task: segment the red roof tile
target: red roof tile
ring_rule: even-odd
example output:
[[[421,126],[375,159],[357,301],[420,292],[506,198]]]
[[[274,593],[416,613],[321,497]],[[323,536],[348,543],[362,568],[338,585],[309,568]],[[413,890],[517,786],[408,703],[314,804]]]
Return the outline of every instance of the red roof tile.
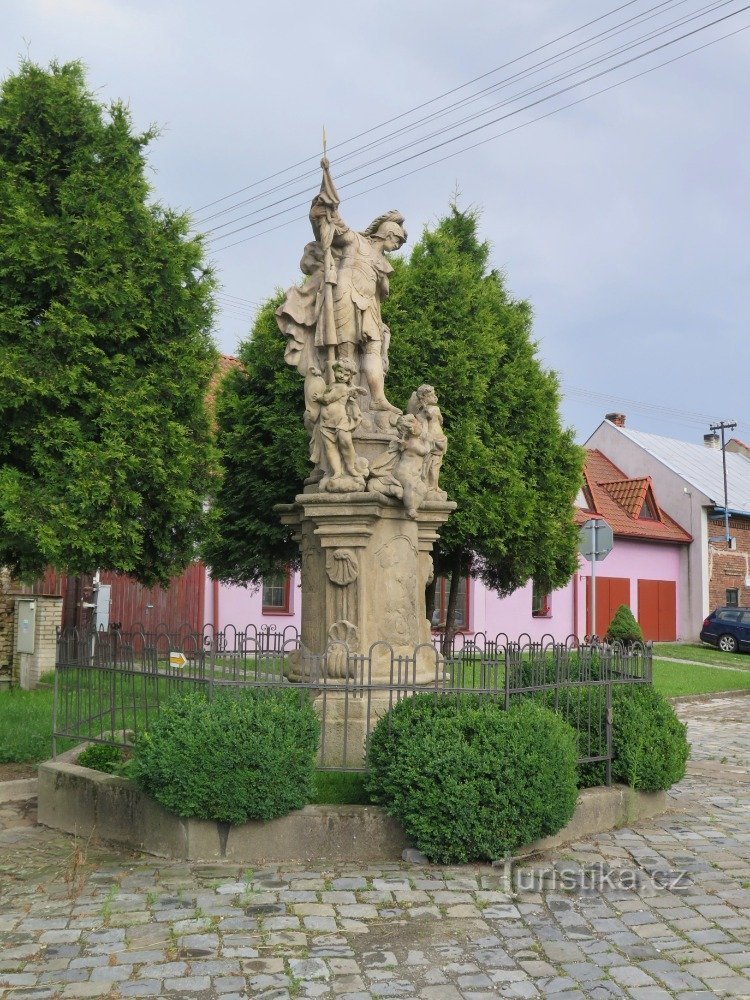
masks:
[[[611,526],[616,536],[668,542],[690,543],[692,536],[659,507],[650,477],[629,478],[597,449],[588,449],[584,472],[585,483],[594,505],[594,510],[576,510],[575,522],[581,524],[595,514],[605,519]],[[647,499],[658,519],[641,517],[642,507]]]

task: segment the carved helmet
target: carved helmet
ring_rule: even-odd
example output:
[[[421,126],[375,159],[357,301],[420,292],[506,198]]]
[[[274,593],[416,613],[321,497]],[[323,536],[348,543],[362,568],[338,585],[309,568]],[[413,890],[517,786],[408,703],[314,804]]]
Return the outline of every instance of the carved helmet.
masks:
[[[399,237],[403,246],[407,239],[407,233],[403,225],[405,220],[404,216],[397,210],[390,210],[376,218],[367,228],[363,234],[371,237],[377,235],[381,237],[389,233],[393,233]]]

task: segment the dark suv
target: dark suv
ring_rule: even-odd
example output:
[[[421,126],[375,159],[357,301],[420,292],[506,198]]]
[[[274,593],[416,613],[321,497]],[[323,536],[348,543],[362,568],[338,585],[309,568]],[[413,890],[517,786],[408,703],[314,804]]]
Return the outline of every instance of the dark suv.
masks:
[[[699,637],[703,642],[717,647],[721,650],[727,652],[737,652],[741,650],[750,650],[750,608],[726,606],[715,609],[705,620]]]

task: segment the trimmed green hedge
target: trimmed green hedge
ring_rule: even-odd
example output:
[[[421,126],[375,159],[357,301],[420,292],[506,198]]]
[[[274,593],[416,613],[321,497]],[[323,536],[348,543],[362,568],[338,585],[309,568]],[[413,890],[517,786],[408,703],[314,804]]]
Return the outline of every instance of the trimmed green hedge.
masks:
[[[667,789],[684,777],[690,749],[686,734],[687,728],[677,717],[673,707],[650,683],[615,687],[613,694],[613,780],[625,783],[638,790],[655,791]]]
[[[607,629],[605,637],[607,641],[619,641],[628,646],[635,642],[643,642],[644,638],[642,630],[629,607],[623,604],[618,607]]]
[[[251,819],[270,820],[308,804],[314,796],[315,757],[319,739],[319,721],[309,700],[296,691],[245,690],[240,692],[218,691],[210,702],[201,692],[178,695],[168,699],[146,733],[140,735],[135,744],[131,775],[140,788],[176,815],[239,824]]]
[[[403,700],[386,716],[379,720],[370,738],[368,757],[370,770],[367,782],[369,794],[403,825],[416,847],[433,862],[446,863],[495,860],[538,838],[557,832],[572,818],[577,798],[576,738],[572,729],[559,716],[528,699],[506,711],[489,700],[420,694]]]
[[[612,782],[626,784],[640,791],[665,790],[683,778],[690,749],[686,735],[687,727],[680,722],[668,700],[649,683],[613,685],[612,706],[613,711],[612,734],[613,749]],[[567,704],[571,711],[565,714],[578,733],[580,756],[606,754],[604,688],[580,688],[577,693],[569,692],[561,693],[561,710]],[[584,788],[605,784],[605,763],[581,764],[579,784]],[[592,733],[589,735],[586,699],[592,691]],[[577,713],[573,701],[580,698],[581,710]]]

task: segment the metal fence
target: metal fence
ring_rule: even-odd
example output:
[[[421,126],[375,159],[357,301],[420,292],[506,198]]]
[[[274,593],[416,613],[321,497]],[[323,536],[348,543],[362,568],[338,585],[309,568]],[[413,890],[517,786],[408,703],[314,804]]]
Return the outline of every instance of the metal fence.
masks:
[[[200,634],[183,628],[173,631],[62,631],[58,637],[54,706],[54,754],[63,741],[127,744],[148,728],[165,700],[179,691],[202,690],[210,698],[220,689],[296,690],[301,698],[311,698],[321,721],[320,768],[359,771],[366,768],[365,743],[377,719],[405,697],[427,692],[438,698],[451,697],[457,705],[464,698],[490,699],[505,710],[522,698],[533,698],[561,714],[578,731],[580,764],[603,764],[603,779],[609,784],[612,754],[612,698],[614,685],[646,683],[651,681],[651,645],[638,643],[631,646],[579,642],[573,635],[561,644],[550,637],[533,643],[527,635],[511,641],[506,634],[459,636],[446,656],[439,651],[440,641],[403,653],[382,642],[365,651],[350,650],[343,641],[331,643],[324,654],[314,656],[301,647],[296,627],[281,629],[250,626],[241,629],[230,626],[218,631],[207,625]]]

